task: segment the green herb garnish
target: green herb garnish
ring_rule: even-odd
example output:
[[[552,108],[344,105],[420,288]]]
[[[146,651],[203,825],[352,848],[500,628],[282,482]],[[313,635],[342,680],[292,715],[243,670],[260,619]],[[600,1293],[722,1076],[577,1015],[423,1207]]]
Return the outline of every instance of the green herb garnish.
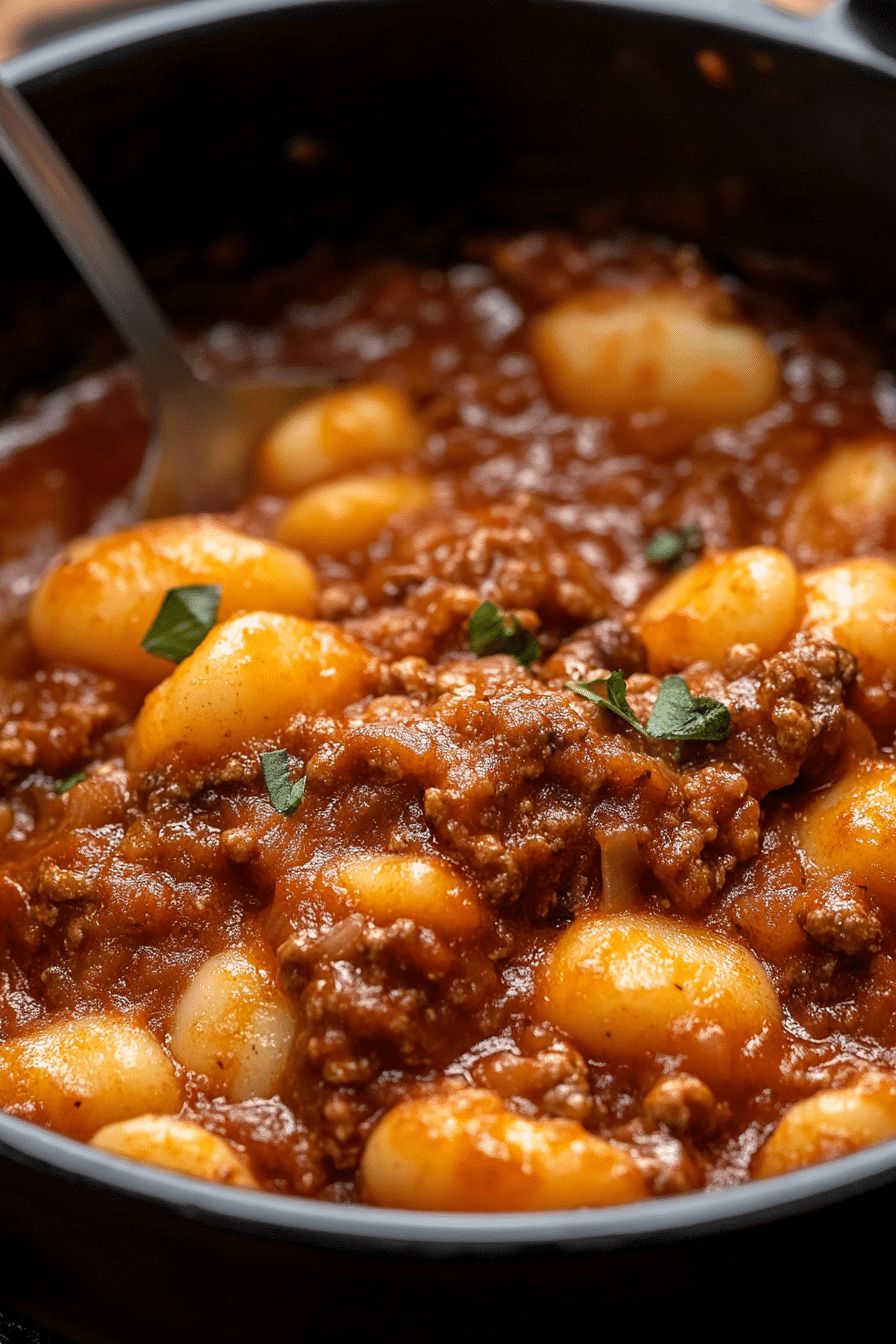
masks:
[[[688,524],[677,530],[661,528],[655,531],[645,547],[645,557],[649,563],[664,566],[673,571],[678,571],[688,566],[696,559],[704,544],[702,532],[698,524]]]
[[[529,667],[540,655],[539,645],[534,635],[513,615],[503,611],[490,601],[484,601],[471,617],[468,628],[468,639],[471,650],[479,657],[500,653],[509,654],[524,666]]]
[[[54,793],[58,795],[62,795],[84,780],[86,776],[82,770],[74,773],[68,777],[58,781],[54,785]]]
[[[191,655],[213,627],[217,619],[222,589],[220,584],[186,585],[168,590],[157,614],[141,643],[141,647],[148,652],[177,663]]]
[[[567,688],[621,717],[643,735],[656,740],[689,741],[724,741],[729,737],[731,729],[731,712],[725,705],[709,697],[692,697],[682,676],[670,676],[663,681],[647,725],[642,725],[628,704],[625,679],[621,672],[615,670],[608,679],[589,682],[567,682]],[[599,694],[594,687],[606,687],[606,695]]]
[[[291,815],[297,808],[303,799],[306,787],[306,777],[302,776],[294,785],[290,780],[288,754],[286,750],[281,749],[261,753],[260,760],[268,793],[272,806],[279,812],[285,815]]]

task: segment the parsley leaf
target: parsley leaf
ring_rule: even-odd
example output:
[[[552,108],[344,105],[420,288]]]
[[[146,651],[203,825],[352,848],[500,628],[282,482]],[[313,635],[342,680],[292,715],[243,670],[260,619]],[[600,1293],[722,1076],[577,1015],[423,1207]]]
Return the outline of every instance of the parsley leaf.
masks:
[[[645,557],[649,563],[664,566],[673,571],[679,571],[693,562],[703,547],[704,543],[702,532],[698,524],[688,524],[677,530],[660,528],[655,531],[645,547]]]
[[[534,635],[513,615],[503,611],[490,601],[485,601],[471,616],[468,627],[468,639],[471,650],[479,657],[500,653],[508,653],[524,666],[529,667],[540,655],[540,647]]]
[[[647,732],[655,738],[679,741],[724,741],[729,737],[731,729],[731,715],[727,706],[709,697],[692,696],[682,676],[670,676],[663,681],[647,725]]]
[[[618,715],[643,735],[657,740],[686,741],[724,741],[730,736],[731,716],[727,706],[709,697],[692,697],[682,676],[670,676],[663,681],[647,725],[642,725],[636,718],[627,701],[625,677],[616,670],[608,679],[589,682],[567,682],[567,688]],[[599,695],[593,688],[606,686],[606,696]]]
[[[179,664],[194,651],[216,623],[222,588],[220,584],[186,585],[168,590],[157,614],[141,643],[141,647],[150,653]]]
[[[589,700],[609,710],[625,720],[645,736],[652,736],[635,716],[627,701],[625,678],[621,672],[615,670],[607,680],[596,680],[589,683],[581,682],[567,682],[567,688]],[[606,686],[606,697],[599,695],[593,688],[600,686]]]
[[[283,815],[291,815],[297,808],[304,797],[306,786],[306,777],[302,776],[295,784],[291,783],[289,772],[288,755],[286,750],[281,749],[261,753],[259,757],[268,793],[272,806]]]
[[[58,781],[54,785],[54,793],[58,795],[62,795],[84,780],[86,776],[82,770],[74,773],[68,777]]]

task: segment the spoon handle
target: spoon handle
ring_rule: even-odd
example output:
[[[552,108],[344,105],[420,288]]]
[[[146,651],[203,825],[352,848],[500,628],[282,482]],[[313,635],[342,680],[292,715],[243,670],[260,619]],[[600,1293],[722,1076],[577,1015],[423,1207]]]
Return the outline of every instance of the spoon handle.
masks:
[[[105,311],[136,362],[148,391],[157,400],[161,390],[196,383],[166,318],[115,233],[25,100],[0,77],[0,153]]]

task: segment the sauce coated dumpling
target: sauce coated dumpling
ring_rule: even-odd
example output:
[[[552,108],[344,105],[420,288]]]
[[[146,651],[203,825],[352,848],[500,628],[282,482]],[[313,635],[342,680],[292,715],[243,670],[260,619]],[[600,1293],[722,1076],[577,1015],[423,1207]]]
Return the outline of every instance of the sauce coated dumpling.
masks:
[[[661,409],[716,423],[747,418],[764,410],[776,399],[780,377],[777,361],[757,331],[745,325],[713,319],[683,294],[665,293],[615,295],[605,289],[579,294],[557,305],[540,319],[533,333],[533,347],[543,374],[563,406],[584,415],[624,415],[635,411]]]
[[[544,1016],[593,1059],[640,1064],[661,1053],[683,1055],[689,1069],[712,1082],[734,1082],[740,1073],[749,1071],[747,1046],[780,1023],[780,1010],[776,994],[759,962],[747,949],[708,930],[687,926],[660,915],[582,916],[560,938],[540,978]]]
[[[807,854],[824,871],[836,874],[853,874],[866,886],[869,896],[881,902],[889,909],[896,909],[896,769],[888,762],[869,760],[858,764],[829,789],[816,794],[800,816],[799,833]]]
[[[370,1201],[382,1205],[438,1211],[500,1212],[540,1210],[625,1203],[644,1198],[649,1192],[644,1178],[630,1153],[588,1133],[577,1121],[527,1118],[509,1109],[495,1093],[478,1089],[465,1089],[453,1093],[400,1103],[381,1118],[366,1146],[361,1173]]]

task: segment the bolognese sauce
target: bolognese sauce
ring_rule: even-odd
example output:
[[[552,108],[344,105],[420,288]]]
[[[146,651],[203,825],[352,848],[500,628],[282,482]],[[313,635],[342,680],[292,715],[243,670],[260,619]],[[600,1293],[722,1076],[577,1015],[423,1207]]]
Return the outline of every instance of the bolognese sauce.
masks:
[[[12,1113],[125,1157],[248,1188],[417,1209],[495,1211],[605,1205],[768,1177],[896,1136],[896,633],[896,409],[891,382],[854,338],[828,321],[809,321],[709,270],[692,248],[634,238],[590,241],[543,233],[481,243],[453,266],[321,264],[276,328],[263,334],[221,324],[197,352],[221,373],[302,365],[333,379],[272,429],[258,450],[252,494],[229,515],[178,517],[109,530],[90,523],[138,457],[145,427],[126,371],[75,386],[6,430],[18,447],[2,464],[4,631],[0,688],[0,1105]]]

